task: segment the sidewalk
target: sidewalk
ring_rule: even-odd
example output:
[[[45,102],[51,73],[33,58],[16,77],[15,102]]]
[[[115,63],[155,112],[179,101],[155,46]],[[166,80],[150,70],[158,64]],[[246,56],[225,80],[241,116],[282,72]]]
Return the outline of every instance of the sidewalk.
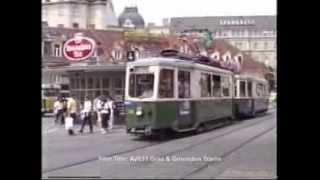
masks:
[[[113,125],[113,128],[111,129],[124,129],[127,127],[124,125]],[[75,124],[73,127],[73,129],[80,129],[81,128],[81,124]],[[65,128],[65,126],[63,125],[59,125],[59,124],[54,126],[59,127],[59,130],[61,128]],[[95,129],[98,128],[97,125],[93,125],[94,130]],[[89,126],[87,123],[84,128],[87,128],[85,129],[89,128]]]

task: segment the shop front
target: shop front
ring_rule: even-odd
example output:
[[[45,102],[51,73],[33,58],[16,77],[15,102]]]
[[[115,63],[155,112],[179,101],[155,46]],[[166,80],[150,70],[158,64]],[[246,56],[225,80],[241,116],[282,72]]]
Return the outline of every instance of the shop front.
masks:
[[[57,72],[65,74],[69,81],[70,91],[70,95],[73,96],[78,103],[78,111],[82,108],[84,101],[85,97],[89,97],[92,101],[97,97],[101,95],[109,96],[114,99],[116,105],[115,118],[115,124],[120,124],[124,123],[124,106],[125,70],[125,64],[106,64],[102,65],[88,65],[84,66],[78,65],[65,66],[57,68],[51,68],[47,70],[52,73]]]

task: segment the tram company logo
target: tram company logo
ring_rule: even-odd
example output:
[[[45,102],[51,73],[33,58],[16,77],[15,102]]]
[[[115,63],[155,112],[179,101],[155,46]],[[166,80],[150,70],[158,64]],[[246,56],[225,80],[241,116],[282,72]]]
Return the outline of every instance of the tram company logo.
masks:
[[[63,50],[63,54],[65,58],[71,61],[77,61],[86,59],[90,57],[91,57],[94,52],[95,48],[95,42],[93,39],[86,37],[85,37],[80,33],[76,33],[74,37],[74,38],[68,40],[64,43]]]

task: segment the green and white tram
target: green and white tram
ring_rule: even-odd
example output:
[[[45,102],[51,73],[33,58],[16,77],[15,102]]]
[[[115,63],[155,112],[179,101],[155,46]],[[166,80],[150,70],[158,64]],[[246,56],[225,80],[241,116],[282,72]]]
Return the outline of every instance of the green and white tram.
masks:
[[[240,117],[253,117],[258,113],[262,113],[268,111],[269,99],[268,82],[264,79],[259,78],[250,76],[243,76],[235,75],[234,82],[235,86],[234,107],[235,112],[235,116]]]
[[[156,58],[141,59],[134,62],[127,63],[126,76],[126,89],[125,93],[126,117],[127,133],[148,135],[160,133],[167,130],[178,132],[194,131],[196,130],[201,131],[210,123],[217,123],[223,119],[230,119],[234,117],[233,106],[233,94],[234,90],[233,83],[233,73],[230,71],[190,61],[167,57],[160,57]]]

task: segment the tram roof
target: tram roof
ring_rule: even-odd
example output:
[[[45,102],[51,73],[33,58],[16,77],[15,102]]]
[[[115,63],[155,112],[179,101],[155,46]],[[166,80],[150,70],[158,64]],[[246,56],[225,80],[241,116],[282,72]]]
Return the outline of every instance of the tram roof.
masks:
[[[162,57],[154,57],[150,58],[146,58],[137,60],[133,62],[129,62],[127,63],[128,65],[141,66],[165,66],[178,67],[187,68],[204,70],[209,71],[214,71],[223,73],[232,74],[232,72],[230,71],[215,67],[203,64],[198,63],[191,61],[178,59]]]
[[[263,82],[267,82],[267,80],[265,80],[265,79],[250,75],[236,75],[235,78],[240,79],[247,79]]]

